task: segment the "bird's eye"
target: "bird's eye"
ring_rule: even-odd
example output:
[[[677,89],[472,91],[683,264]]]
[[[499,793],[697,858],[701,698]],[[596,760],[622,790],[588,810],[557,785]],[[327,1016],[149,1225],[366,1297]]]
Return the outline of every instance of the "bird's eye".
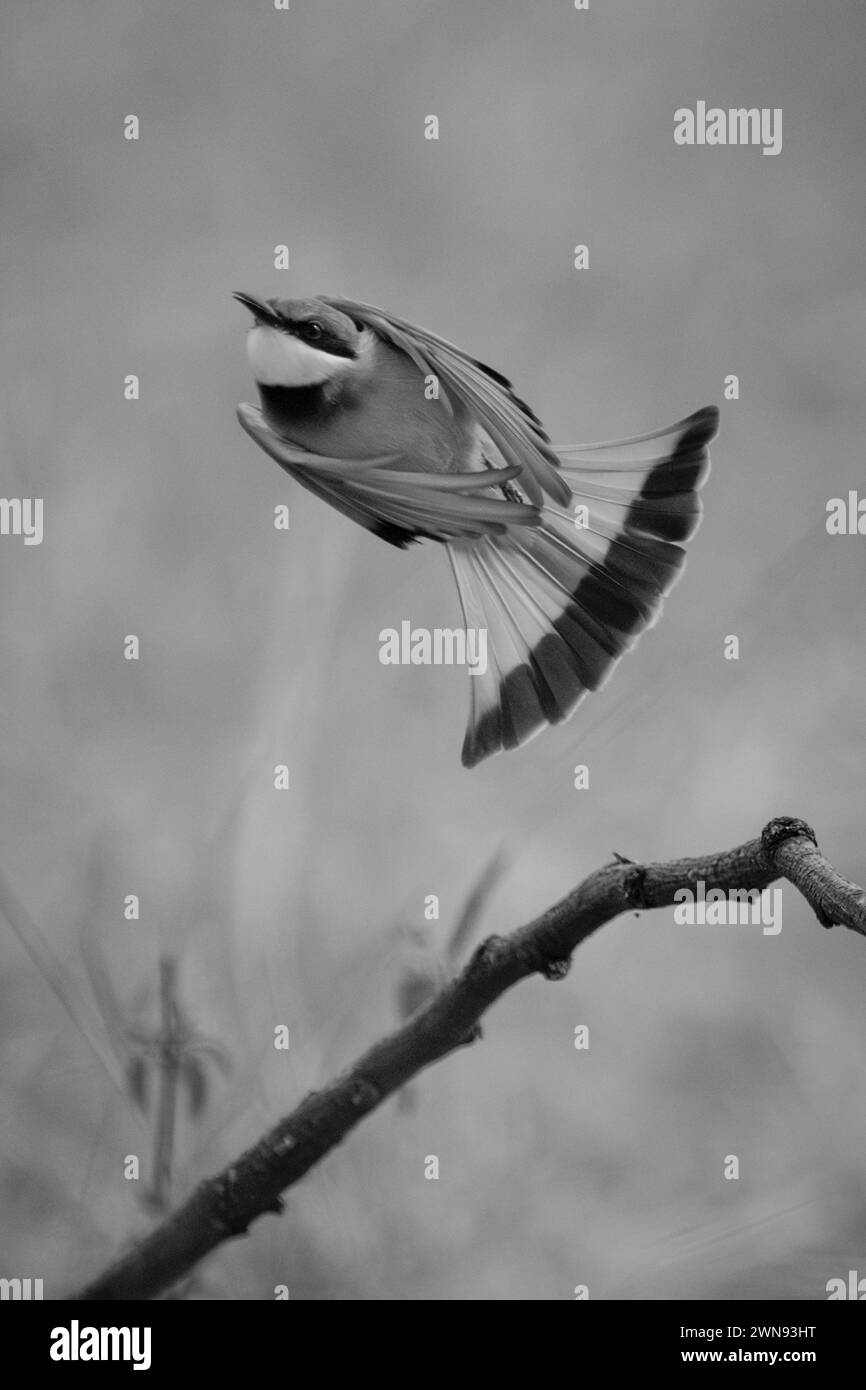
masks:
[[[304,332],[305,336],[312,340],[317,340],[321,338],[323,333],[322,325],[316,321],[310,321],[305,325]]]

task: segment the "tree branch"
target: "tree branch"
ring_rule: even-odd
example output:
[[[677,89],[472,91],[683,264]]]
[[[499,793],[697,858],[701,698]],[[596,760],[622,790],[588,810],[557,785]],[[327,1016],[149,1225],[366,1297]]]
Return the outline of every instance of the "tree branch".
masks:
[[[492,936],[479,947],[463,970],[406,1024],[375,1045],[326,1088],[310,1095],[256,1144],[221,1173],[201,1183],[184,1205],[78,1295],[80,1300],[141,1300],[161,1294],[222,1242],[245,1233],[252,1221],[265,1214],[282,1212],[281,1194],[294,1184],[365,1117],[424,1068],[480,1036],[479,1019],[495,1001],[522,978],[538,973],[551,980],[566,974],[573,951],[601,925],[625,911],[672,905],[675,892],[703,880],[707,889],[761,889],[783,876],[799,889],[824,927],[840,924],[866,936],[866,892],[837,873],[817,848],[813,830],[800,820],[785,817],[770,821],[759,838],[726,852],[662,864],[638,865],[621,860],[597,870],[557,904],[506,938]]]

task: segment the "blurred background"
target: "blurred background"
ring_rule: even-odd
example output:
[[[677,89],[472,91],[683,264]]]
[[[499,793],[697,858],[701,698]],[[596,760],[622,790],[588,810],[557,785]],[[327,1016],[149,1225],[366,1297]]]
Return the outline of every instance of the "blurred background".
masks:
[[[568,0],[293,0],[288,14],[264,2],[7,4],[2,17],[2,494],[45,498],[44,544],[0,541],[0,1275],[44,1278],[46,1297],[63,1297],[395,1022],[407,967],[442,950],[485,866],[501,851],[464,948],[531,918],[616,852],[645,861],[730,847],[782,812],[806,818],[840,871],[864,882],[864,538],[825,534],[826,500],[864,489],[862,49],[866,16],[855,0],[628,0],[578,13]],[[826,1280],[866,1266],[865,949],[851,932],[823,932],[792,888],[784,888],[784,929],[679,927],[669,911],[617,919],[580,949],[565,982],[526,981],[489,1014],[483,1042],[443,1062],[375,1114],[293,1192],[287,1212],[212,1257],[180,1292],[191,1299],[268,1299],[281,1284],[297,1299],[569,1299],[585,1283],[592,1298],[824,1298]],[[343,294],[377,303],[448,337],[506,372],[562,444],[644,432],[716,400],[723,408],[702,526],[662,622],[570,723],[467,774],[458,761],[469,697],[463,670],[380,666],[378,632],[388,625],[454,626],[460,613],[444,553],[431,544],[396,552],[299,489],[240,432],[234,406],[253,397],[235,288],[259,295]],[[783,152],[674,146],[673,111],[697,103],[784,108]],[[290,766],[291,790],[274,791],[274,765]],[[123,400],[126,374],[140,376],[141,400]],[[273,510],[290,505],[291,531],[274,530]],[[740,661],[722,659],[726,635],[739,635]],[[573,270],[575,244],[589,245],[590,269]],[[290,247],[291,270],[274,271],[276,245]],[[126,115],[140,117],[140,140],[123,139]],[[123,659],[127,634],[140,638],[140,661]],[[589,766],[590,788],[574,790],[575,764]],[[590,1027],[589,1051],[573,1048],[576,1025]],[[440,920],[424,922],[428,894],[439,895]],[[728,1154],[740,1157],[740,1181],[722,1176]],[[424,140],[426,115],[439,116],[440,140]],[[428,1154],[439,1156],[440,1180],[424,1180]],[[734,372],[741,398],[722,400]]]

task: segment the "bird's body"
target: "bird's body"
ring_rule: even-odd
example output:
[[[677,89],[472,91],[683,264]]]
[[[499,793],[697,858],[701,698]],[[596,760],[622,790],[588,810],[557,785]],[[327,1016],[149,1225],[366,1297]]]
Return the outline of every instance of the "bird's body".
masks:
[[[377,338],[364,345],[364,357],[358,367],[322,384],[294,387],[259,385],[265,418],[275,431],[316,453],[326,452],[340,457],[353,458],[396,452],[401,453],[412,471],[456,472],[467,466],[478,452],[475,426],[465,409],[451,416],[441,402],[426,400],[419,370],[412,361]],[[252,332],[269,333],[277,330],[261,328]]]
[[[239,407],[240,422],[265,451],[310,490],[383,539],[401,547],[423,537],[443,542],[448,548],[467,627],[487,629],[494,659],[472,682],[472,710],[462,759],[469,767],[500,748],[516,747],[544,727],[568,716],[587,690],[598,688],[616,660],[655,617],[685,558],[680,545],[697,526],[701,507],[696,495],[709,467],[707,444],[716,431],[718,412],[711,406],[661,432],[612,443],[556,452],[533,411],[514,395],[506,379],[444,340],[371,306],[331,298],[260,301],[238,294],[256,318],[248,338],[248,354],[262,408]]]

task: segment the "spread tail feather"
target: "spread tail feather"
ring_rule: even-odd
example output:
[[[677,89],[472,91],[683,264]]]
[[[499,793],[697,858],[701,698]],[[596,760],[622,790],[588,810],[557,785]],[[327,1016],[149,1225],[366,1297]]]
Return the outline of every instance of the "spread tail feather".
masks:
[[[560,451],[562,474],[572,491],[572,511],[551,503],[542,506],[541,525],[449,544],[448,549],[467,627],[487,629],[487,672],[471,676],[471,712],[462,754],[463,765],[471,767],[497,751],[521,745],[547,725],[565,720],[588,691],[601,687],[616,662],[659,616],[663,598],[678,577],[686,556],[681,544],[697,529],[701,510],[698,492],[709,470],[708,444],[717,431],[718,409],[708,406],[669,428],[635,438]]]

